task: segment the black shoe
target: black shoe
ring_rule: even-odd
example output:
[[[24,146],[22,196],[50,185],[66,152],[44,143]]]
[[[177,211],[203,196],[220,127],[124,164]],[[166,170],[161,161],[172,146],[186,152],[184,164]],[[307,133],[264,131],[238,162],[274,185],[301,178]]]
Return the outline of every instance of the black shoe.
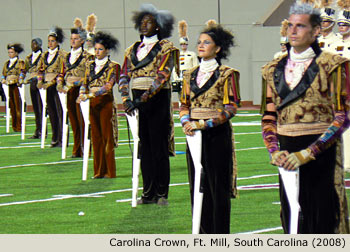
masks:
[[[163,206],[165,206],[169,205],[169,204],[168,200],[164,197],[162,197],[158,199],[157,204],[158,205]]]
[[[137,205],[146,204],[154,204],[158,202],[154,199],[152,200],[144,199],[146,198],[142,198],[138,200],[137,201]]]
[[[83,156],[76,154],[74,154],[70,157],[73,158],[79,158]]]
[[[54,142],[52,143],[51,144],[51,148],[58,147],[62,147],[62,143],[58,142]]]
[[[29,139],[39,139],[42,137],[38,135],[35,135],[34,133],[34,135],[28,138]]]

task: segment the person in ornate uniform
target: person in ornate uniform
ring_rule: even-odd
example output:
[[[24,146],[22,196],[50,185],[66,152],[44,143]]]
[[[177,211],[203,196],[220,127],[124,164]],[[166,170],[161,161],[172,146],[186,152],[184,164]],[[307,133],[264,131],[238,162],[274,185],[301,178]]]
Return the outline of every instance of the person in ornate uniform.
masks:
[[[183,72],[192,68],[198,65],[198,59],[196,53],[188,50],[189,39],[187,33],[188,24],[185,20],[181,20],[178,24],[179,37],[181,38],[179,39],[180,47],[179,63],[180,69],[180,75],[176,75],[176,69],[173,69],[172,76],[173,81],[172,79],[173,92],[178,92],[179,94],[179,99],[182,88],[182,86]]]
[[[287,54],[287,49],[286,45],[288,42],[287,36],[288,20],[284,19],[281,23],[280,34],[281,34],[280,43],[281,50],[278,52],[274,54],[274,59],[276,59]]]
[[[338,2],[337,3],[341,10],[338,15],[337,23],[340,36],[339,40],[335,43],[334,43],[333,47],[334,53],[338,54],[342,56],[350,59],[350,1],[348,0],[338,0]]]
[[[5,62],[2,73],[1,82],[4,85],[9,85],[9,105],[11,113],[12,123],[12,127],[15,132],[21,131],[21,100],[19,92],[18,86],[22,85],[24,81],[25,71],[25,64],[23,59],[19,59],[18,55],[23,51],[23,45],[14,43],[16,44],[10,44],[7,46],[9,59]]]
[[[87,31],[86,45],[86,49],[89,54],[93,55],[95,54],[95,50],[93,41],[95,36],[95,29],[97,21],[97,16],[94,14],[92,14],[88,16],[86,22],[86,26],[85,30]]]
[[[237,108],[240,103],[239,86],[239,71],[221,64],[221,59],[226,59],[229,54],[229,50],[234,44],[234,36],[213,20],[207,21],[207,26],[200,34],[197,45],[198,55],[201,59],[199,66],[192,68],[191,70],[185,71],[183,79],[183,87],[181,97],[180,118],[184,133],[187,135],[193,135],[195,130],[202,130],[202,162],[204,173],[204,180],[201,181],[203,189],[203,201],[200,233],[230,233],[230,218],[231,204],[230,199],[232,191],[232,178],[234,162],[233,158],[234,148],[232,137],[232,128],[230,120],[236,113]],[[194,171],[194,167],[190,151],[187,148],[187,162],[189,174],[191,196],[193,203]]]
[[[64,78],[64,70],[65,58],[67,54],[63,49],[60,49],[59,45],[63,42],[64,38],[64,34],[62,29],[58,27],[54,27],[49,31],[48,38],[48,50],[42,56],[39,62],[39,67],[38,82],[37,86],[39,89],[43,88],[47,90],[47,107],[51,125],[52,130],[52,134],[51,147],[62,147],[62,125],[63,121],[62,114],[62,109],[60,101],[58,96],[57,89],[57,85],[62,85]]]
[[[332,6],[333,0],[323,0],[321,4],[321,16],[322,20],[321,25],[321,30],[320,35],[318,38],[319,45],[322,50],[328,51],[334,53],[335,53],[334,46],[334,44],[338,42],[340,39],[333,31],[334,26],[336,22],[336,14],[335,9],[332,8]]]
[[[71,50],[66,57],[64,63],[65,83],[61,83],[57,85],[57,91],[67,93],[67,102],[68,114],[73,133],[74,143],[72,153],[72,157],[82,157],[83,149],[84,122],[81,114],[80,105],[76,103],[77,97],[78,99],[81,82],[84,78],[86,69],[86,63],[94,58],[93,56],[83,49],[87,34],[83,27],[81,19],[77,18],[74,21],[75,28],[71,28],[71,39],[70,37]]]
[[[337,49],[336,53],[350,59],[350,1],[338,1],[338,6],[342,9],[339,13],[338,23],[339,27],[339,31],[343,39],[336,44],[335,48]],[[344,132],[343,136],[343,148],[344,170],[350,174],[350,128]]]
[[[91,135],[94,158],[94,178],[116,178],[116,168],[114,147],[117,146],[118,134],[117,112],[112,89],[115,83],[118,83],[120,72],[120,65],[116,62],[110,60],[109,54],[112,50],[116,51],[119,44],[118,40],[110,34],[105,32],[99,31],[94,38],[95,50],[95,59],[87,62],[85,75],[83,83],[80,88],[80,94],[77,100],[77,104],[87,99],[90,99],[90,113]]]
[[[36,126],[34,134],[28,138],[33,139],[37,139],[41,137],[42,112],[42,103],[39,91],[37,87],[37,82],[38,82],[37,78],[39,70],[38,65],[39,67],[39,63],[42,53],[42,40],[39,38],[34,38],[31,42],[32,53],[27,56],[25,60],[26,74],[26,80],[30,85],[30,93],[32,104],[33,109],[35,117],[35,122]]]
[[[169,151],[169,140],[171,137],[170,117],[171,87],[169,82],[173,66],[178,66],[178,49],[169,41],[165,39],[170,37],[173,29],[174,17],[167,11],[162,10],[158,11],[152,4],[142,4],[139,12],[135,12],[133,16],[135,27],[139,32],[142,40],[135,43],[126,49],[119,86],[126,114],[133,114],[136,107],[139,111],[139,129],[140,147],[139,151],[141,158],[141,168],[143,180],[143,192],[142,197],[137,203],[141,204],[156,203],[160,205],[167,205],[170,176]],[[133,99],[130,98],[132,92]]]
[[[349,62],[346,58],[321,50],[318,43],[317,38],[321,28],[321,17],[319,11],[310,4],[304,3],[295,3],[290,10],[288,33],[288,54],[281,59],[271,61],[262,68],[263,82],[261,111],[262,115],[262,133],[264,142],[270,155],[272,164],[288,170],[294,170],[299,169],[299,202],[300,208],[298,233],[340,233],[348,231],[348,221],[347,216],[341,214],[342,205],[346,205],[337,194],[335,183],[335,170],[339,169],[341,153],[340,136],[349,125],[348,111],[349,107]],[[283,183],[280,177],[281,222],[285,233],[289,233],[290,208]]]

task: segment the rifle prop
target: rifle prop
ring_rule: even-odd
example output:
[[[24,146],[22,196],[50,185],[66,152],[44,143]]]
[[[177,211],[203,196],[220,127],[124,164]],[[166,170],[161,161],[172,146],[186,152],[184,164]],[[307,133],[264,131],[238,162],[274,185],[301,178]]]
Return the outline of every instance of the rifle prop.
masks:
[[[20,96],[21,96],[22,105],[21,108],[22,109],[21,114],[21,139],[23,140],[25,139],[25,135],[26,119],[26,110],[25,93],[25,86],[23,83],[22,85],[18,87]]]
[[[10,114],[9,99],[10,101],[9,92],[9,86],[6,84],[3,85],[3,90],[5,94],[6,98],[5,107],[6,105],[6,133],[9,133],[10,131],[10,116],[11,112]]]
[[[43,88],[40,88],[39,91],[42,102],[42,123],[41,140],[41,148],[44,149],[45,145],[46,130],[47,126],[47,115],[48,117],[47,108],[47,99],[46,101],[47,94],[47,90]]]
[[[139,113],[138,109],[134,109],[134,115],[131,116],[127,114],[126,115],[133,137],[134,148],[133,149],[133,165],[132,186],[132,207],[136,207],[137,203],[138,186],[139,182],[139,177],[141,160],[138,158],[139,146]]]
[[[203,196],[203,190],[202,186],[204,177],[204,173],[203,168],[201,161],[202,155],[202,133],[200,130],[196,130],[194,135],[190,136],[186,135],[188,145],[192,158],[194,165],[195,172],[194,181],[194,198],[193,205],[192,228],[192,234],[199,234],[200,228],[202,210]]]
[[[90,99],[86,99],[85,101],[80,101],[81,112],[83,116],[85,126],[84,131],[84,140],[83,159],[82,179],[83,181],[87,180],[88,163],[90,146],[90,135],[91,129],[89,116],[90,110]]]
[[[290,208],[290,222],[289,233],[292,234],[297,234],[298,232],[298,227],[299,215],[300,207],[298,197],[299,199],[299,167],[298,169],[294,171],[290,171],[286,170],[282,167],[279,167],[279,172],[285,189],[289,204]]]
[[[62,159],[65,159],[66,157],[67,144],[68,140],[69,126],[68,119],[67,100],[67,95],[68,94],[59,92],[60,93],[58,93],[62,108],[63,114],[63,118],[64,122],[62,126]]]

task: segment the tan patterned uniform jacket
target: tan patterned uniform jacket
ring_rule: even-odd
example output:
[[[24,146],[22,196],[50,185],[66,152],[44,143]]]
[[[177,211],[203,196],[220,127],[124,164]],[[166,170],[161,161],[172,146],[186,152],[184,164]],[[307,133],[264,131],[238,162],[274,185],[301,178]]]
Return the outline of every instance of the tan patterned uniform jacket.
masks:
[[[9,60],[6,61],[3,68],[2,74],[6,79],[6,84],[11,85],[16,84],[18,83],[20,74],[25,72],[25,64],[24,60],[18,58],[16,62],[13,64],[11,68],[8,67],[9,63]]]
[[[43,82],[49,87],[56,84],[59,79],[62,83],[63,81],[65,65],[65,60],[67,53],[67,52],[62,49],[59,49],[54,58],[49,64],[47,61],[48,51],[45,52],[42,56],[39,62],[39,67],[40,71],[39,75],[43,76]]]
[[[42,52],[38,57],[35,62],[32,63],[32,53],[27,56],[26,56],[25,60],[25,64],[26,74],[27,82],[30,82],[30,80],[38,76],[39,68],[39,63],[43,54]]]
[[[146,65],[142,67],[138,67],[142,64],[147,63],[148,57],[146,56],[138,65],[134,65],[132,57],[132,50],[137,49],[137,42],[125,50],[125,56],[127,64],[126,68],[128,69],[127,74],[129,75],[131,88],[132,89],[148,90],[151,86],[154,80],[157,76],[157,70],[167,67],[171,69],[174,65],[178,67],[178,62],[175,62],[179,59],[174,59],[172,53],[178,53],[178,49],[168,40],[159,41],[160,50],[158,51],[155,50],[158,45],[157,43],[148,55],[150,55],[154,50],[156,54],[150,62]],[[168,79],[161,88],[166,89],[170,89],[171,87]],[[164,55],[169,55],[168,61],[164,63],[167,65],[161,65]],[[123,96],[123,101],[125,100]]]
[[[70,53],[67,54],[65,58],[64,65],[64,71],[65,77],[64,75],[65,85],[68,90],[74,86],[79,86],[82,84],[80,83],[77,85],[78,84],[74,84],[74,82],[79,82],[83,80],[86,72],[86,66],[87,62],[93,60],[94,56],[90,54],[85,50],[83,50],[82,54],[79,56],[73,65],[71,65],[69,61],[70,57]],[[59,88],[63,86],[58,87]]]

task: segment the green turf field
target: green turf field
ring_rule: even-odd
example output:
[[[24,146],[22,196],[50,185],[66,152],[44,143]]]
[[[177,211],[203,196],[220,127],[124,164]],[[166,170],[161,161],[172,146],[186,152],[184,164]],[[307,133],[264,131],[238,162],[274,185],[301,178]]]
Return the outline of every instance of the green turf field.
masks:
[[[0,234],[104,234],[115,233],[184,234],[191,233],[191,211],[185,154],[179,154],[171,159],[171,185],[169,193],[169,206],[143,205],[131,209],[131,177],[132,173],[131,154],[129,149],[125,116],[119,117],[119,146],[116,150],[117,179],[90,179],[93,175],[93,162],[90,158],[88,180],[82,182],[82,159],[70,159],[72,148],[72,131],[70,135],[70,145],[67,151],[67,159],[61,160],[61,148],[49,148],[51,136],[50,127],[45,149],[40,149],[40,139],[27,139],[34,133],[34,118],[32,113],[27,113],[26,139],[21,141],[21,133],[6,133],[4,113],[0,114]],[[238,115],[232,119],[234,125],[238,165],[238,174],[239,197],[232,200],[231,223],[231,233],[282,233],[279,216],[279,199],[277,185],[278,181],[276,168],[270,165],[268,155],[262,141],[260,130],[260,117],[256,111],[239,111]],[[185,152],[185,137],[179,124],[178,114],[175,113],[176,126],[175,131],[176,151]],[[78,215],[82,211],[85,215]]]

